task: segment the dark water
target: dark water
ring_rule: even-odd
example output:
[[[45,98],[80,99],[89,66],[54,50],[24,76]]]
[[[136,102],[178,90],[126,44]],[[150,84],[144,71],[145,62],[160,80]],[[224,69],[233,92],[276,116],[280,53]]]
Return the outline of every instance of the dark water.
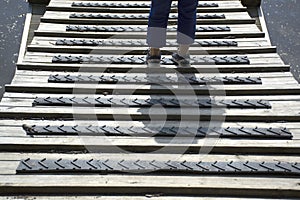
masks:
[[[262,0],[262,6],[267,24],[272,44],[278,47],[278,52],[285,63],[291,65],[291,70],[294,76],[299,82],[300,80],[299,76],[300,72],[299,66],[300,62],[300,0]]]
[[[0,0],[0,17],[1,21],[0,26],[0,99],[4,90],[4,84],[10,83],[13,77],[15,70],[15,64],[17,60],[23,29],[25,19],[25,15],[29,9],[28,4],[25,0]]]
[[[300,58],[300,33],[299,28],[300,14],[300,0],[263,0],[262,6],[264,11],[272,43],[278,47],[278,51],[285,63],[292,65],[292,70],[296,78],[299,80],[299,76],[300,72],[299,68]],[[10,83],[13,77],[15,70],[15,64],[17,60],[25,18],[25,13],[29,10],[28,5],[25,0],[0,0],[0,14],[1,18],[0,29],[0,99],[4,91],[3,87],[5,83]]]

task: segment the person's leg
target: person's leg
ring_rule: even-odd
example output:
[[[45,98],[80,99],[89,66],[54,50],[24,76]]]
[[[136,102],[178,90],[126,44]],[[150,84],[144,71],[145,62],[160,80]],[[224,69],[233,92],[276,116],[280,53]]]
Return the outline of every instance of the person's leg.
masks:
[[[160,48],[166,45],[166,32],[168,21],[172,0],[152,0],[148,23],[147,39],[147,43],[150,48],[150,53],[154,53],[158,54],[159,52],[159,48]]]
[[[190,62],[189,50],[190,44],[194,43],[196,26],[196,16],[197,12],[198,0],[178,0],[178,22],[177,37],[177,41],[179,45],[178,48],[178,52],[173,54],[172,56],[172,60],[178,64],[181,65],[188,65]]]
[[[194,43],[196,26],[196,20],[198,0],[187,0],[189,1],[183,0],[178,0],[178,24],[177,41],[179,45],[178,52],[179,56],[184,56],[189,54],[189,45],[193,43]]]

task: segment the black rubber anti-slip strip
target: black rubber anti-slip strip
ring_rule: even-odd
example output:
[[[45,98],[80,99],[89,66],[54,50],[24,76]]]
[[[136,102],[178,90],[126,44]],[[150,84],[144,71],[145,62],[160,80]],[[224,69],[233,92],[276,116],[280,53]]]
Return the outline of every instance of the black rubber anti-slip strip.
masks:
[[[105,14],[91,13],[85,14],[87,13],[73,13],[69,15],[69,18],[91,19],[144,19],[144,20],[149,18],[149,14]],[[225,19],[225,15],[223,14],[197,14],[197,19]],[[169,19],[176,19],[178,18],[178,14],[170,14],[169,17]]]
[[[253,128],[245,127],[228,127],[224,128],[216,127],[199,127],[195,128],[195,127],[162,126],[148,126],[144,127],[130,126],[110,126],[106,125],[100,126],[91,125],[81,126],[76,125],[74,126],[59,125],[59,126],[48,125],[44,126],[34,125],[28,125],[24,124],[22,128],[26,131],[27,135],[65,135],[98,136],[104,135],[109,136],[129,136],[150,137],[154,136],[171,137],[199,137],[214,136],[222,138],[242,138],[281,139],[290,139],[293,137],[291,132],[286,128],[261,128],[257,127]]]
[[[129,55],[115,56],[116,55],[110,56],[74,56],[76,55],[64,56],[58,55],[53,57],[52,62],[55,63],[70,63],[103,64],[145,64],[146,61],[145,56],[133,56]],[[190,62],[192,64],[212,64],[221,65],[244,64],[250,64],[250,62],[247,56],[210,56],[212,57],[204,56],[192,56]],[[161,64],[168,65],[172,65],[177,64],[169,57],[162,57]]]
[[[61,75],[58,74],[54,75],[50,75],[47,82],[56,83],[105,83],[109,84],[124,83],[136,83],[155,84],[159,83],[190,84],[196,85],[215,84],[262,84],[261,78],[248,76],[249,77],[232,76],[228,76],[220,77],[216,76],[212,77],[207,77],[203,76],[201,77],[197,77],[193,74],[183,74],[179,76],[152,74],[147,74],[143,76],[134,74],[118,75],[109,74],[105,75],[91,75],[87,76],[81,75]]]
[[[138,46],[147,47],[148,45],[145,40],[98,40],[78,39],[59,39],[56,41],[56,45],[71,46],[134,46],[134,47]],[[238,43],[234,41],[196,41],[190,46],[214,47],[223,46],[227,47],[232,46],[238,46]],[[165,46],[170,46],[174,47],[178,46],[177,42],[173,41],[167,41]]]
[[[76,158],[72,159],[45,159],[38,160],[27,158],[29,159],[21,160],[16,173],[63,173],[70,172],[74,173],[78,172],[93,173],[111,173],[134,172],[145,173],[149,172],[156,173],[154,172],[175,173],[173,172],[182,173],[211,174],[261,174],[300,175],[300,163],[276,162],[251,162],[247,161],[243,162],[239,161],[233,161],[225,162],[217,161],[209,162],[195,161],[197,162],[170,160],[166,161],[150,160],[152,161],[145,160],[107,159],[98,160],[96,159],[81,160]]]
[[[226,100],[214,101],[210,99],[178,99],[174,97],[159,97],[143,99],[136,98],[132,99],[126,98],[102,97],[94,98],[86,97],[80,98],[74,97],[70,98],[61,96],[63,97],[55,98],[50,97],[42,98],[36,98],[33,102],[33,106],[37,106],[41,105],[46,106],[85,106],[108,107],[112,106],[131,107],[150,107],[156,105],[160,105],[166,107],[195,107],[208,108],[215,107],[238,108],[258,108],[267,109],[271,108],[269,101],[263,100]]]
[[[67,25],[66,27],[66,31],[86,32],[145,32],[147,31],[147,27],[137,27],[125,26],[105,27],[101,26],[81,25]],[[226,26],[213,26],[215,27],[207,26],[197,26],[196,28],[196,32],[218,32],[231,31],[230,27]],[[167,31],[170,32],[176,32],[177,30],[177,28],[175,27],[174,27],[167,28]]]
[[[72,7],[102,7],[121,8],[148,8],[152,5],[149,3],[139,3],[141,2],[133,3],[118,3],[100,2],[73,2],[72,5]],[[198,7],[217,7],[220,6],[216,3],[198,3]],[[175,7],[179,4],[175,3],[172,3],[171,7]]]

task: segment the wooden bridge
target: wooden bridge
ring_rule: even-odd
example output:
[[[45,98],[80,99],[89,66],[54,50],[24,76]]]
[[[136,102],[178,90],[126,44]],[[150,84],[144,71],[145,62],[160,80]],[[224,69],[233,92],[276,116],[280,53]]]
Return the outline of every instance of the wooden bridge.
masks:
[[[170,16],[167,47],[163,49],[164,56],[160,66],[147,66],[145,62],[147,15],[149,11],[150,1],[74,0],[31,0],[32,12],[27,15],[16,74],[11,84],[5,86],[6,91],[0,105],[0,199],[165,199],[169,200],[216,199],[239,199],[300,198],[300,95],[300,87],[290,72],[290,66],[285,65],[270,42],[262,13],[258,1],[220,0],[199,1],[196,40],[191,49],[192,58],[190,67],[176,66],[170,58],[170,53],[176,50],[176,1],[173,2],[172,12]],[[42,3],[48,4],[44,13]]]

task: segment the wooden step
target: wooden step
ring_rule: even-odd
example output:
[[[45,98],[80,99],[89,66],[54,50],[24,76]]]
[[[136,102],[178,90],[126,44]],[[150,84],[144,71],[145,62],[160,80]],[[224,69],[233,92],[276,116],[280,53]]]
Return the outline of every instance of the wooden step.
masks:
[[[47,120],[46,119],[42,120],[37,119],[35,120],[24,120],[20,119],[10,120],[0,119],[0,137],[29,137],[23,127],[24,123],[27,127],[34,126],[58,126],[56,127],[65,126],[77,126],[88,127],[92,125],[102,127],[102,126],[117,127],[135,127],[146,128],[152,125],[155,126],[160,126],[171,127],[181,122],[175,121],[111,121],[107,120],[97,121],[87,121],[83,120],[71,121]],[[243,127],[251,129],[259,128],[266,129],[272,128],[273,129],[282,129],[286,128],[292,135],[294,140],[300,140],[300,122],[280,122],[276,123],[256,122],[243,122],[239,121],[235,122],[204,121],[197,122],[193,121],[183,121],[181,126],[192,127],[190,128],[208,127],[212,128],[217,127],[225,129],[229,127],[237,127],[241,128]],[[56,138],[61,137],[78,137],[78,135],[63,135],[53,134],[53,135],[49,133],[48,135],[31,135],[37,137],[52,137]],[[78,134],[83,137],[88,135]],[[254,137],[251,139],[259,139]],[[161,135],[156,137],[162,137]]]
[[[35,37],[32,42],[27,48],[27,51],[43,52],[64,53],[91,53],[92,51],[96,51],[100,54],[123,54],[126,52],[133,54],[143,54],[147,45],[145,40],[136,40],[136,41],[145,43],[145,45],[127,45],[123,43],[127,42],[129,43],[133,40],[108,39],[102,40],[87,40],[82,38],[80,39],[66,40],[69,41],[79,42],[72,45],[58,45],[57,42],[60,41],[64,41],[64,39],[60,38]],[[239,46],[214,46],[208,47],[197,45],[190,47],[190,53],[194,55],[204,53],[210,54],[239,53],[275,53],[277,47],[269,46],[265,40],[260,41],[257,39],[253,41],[247,41],[243,40],[237,44]],[[176,47],[165,47],[162,52],[165,54],[176,51]],[[99,46],[89,45],[79,45],[83,42],[99,42]],[[209,42],[214,41],[219,42],[223,42],[224,40],[213,40],[197,40],[197,42]],[[100,42],[110,42],[113,44],[110,46],[105,46],[100,44]],[[236,42],[236,40],[225,40],[227,42]]]
[[[117,119],[124,120],[128,119],[137,120],[165,120],[163,119],[172,120],[193,120],[191,121],[207,120],[219,117],[227,121],[233,121],[237,120],[244,121],[265,121],[269,122],[280,121],[292,121],[296,122],[300,120],[300,116],[297,110],[299,107],[299,102],[295,101],[278,101],[274,102],[270,102],[272,109],[239,109],[232,109],[216,108],[210,109],[204,108],[200,109],[192,108],[183,108],[179,109],[175,108],[164,108],[163,114],[160,107],[144,108],[126,108],[126,109],[115,107],[107,108],[103,107],[64,107],[64,109],[55,106],[51,107],[0,107],[1,118],[23,118],[30,119],[34,118],[55,119],[61,118],[70,119],[87,119],[91,118],[95,119],[108,120]],[[291,105],[288,107],[285,105]]]
[[[91,12],[99,12],[122,13],[126,12],[131,13],[140,13],[149,12],[149,8],[125,8],[121,7],[117,8],[113,7],[72,7],[72,3],[75,2],[83,2],[81,1],[51,1],[49,5],[47,6],[47,10],[52,11],[65,11],[82,12],[86,11]],[[197,11],[200,12],[238,12],[245,11],[247,7],[243,7],[241,3],[237,1],[202,1],[199,3],[217,3],[219,7],[198,7]],[[122,1],[114,1],[113,3],[125,3]],[[126,3],[136,3],[138,2],[132,1],[126,1]],[[139,3],[149,3],[149,1],[139,1]],[[175,6],[172,10],[173,12],[177,10],[176,9]],[[93,4],[93,1],[83,1],[86,2],[92,2]],[[112,2],[107,1],[109,2],[107,3],[112,3]]]
[[[2,175],[0,178],[0,191],[2,195],[13,194],[40,194],[70,194],[78,194],[82,195],[87,194],[131,194],[160,193],[176,195],[207,195],[236,196],[276,197],[280,196],[289,197],[297,197],[299,193],[298,179],[286,178],[234,177],[210,177],[200,176],[196,177],[176,176],[149,176],[127,175],[67,175],[63,176],[53,175],[41,175],[37,176],[33,175],[16,176],[12,175]],[[174,185],[174,182],[178,183]]]
[[[158,67],[150,68],[145,65],[126,65],[128,66],[120,65],[116,65],[104,66],[93,64],[82,66],[82,64],[66,64],[48,63],[48,64],[37,62],[28,63],[28,62],[17,63],[17,68],[20,70],[28,70],[51,71],[67,71],[72,72],[83,71],[96,72],[121,73],[127,72],[129,71],[137,73],[146,73],[150,71],[154,72],[155,71],[162,73],[213,73],[217,72],[222,73],[233,73],[237,72],[239,73],[246,72],[244,73],[255,72],[286,72],[290,71],[290,66],[282,64],[272,64],[266,65],[262,64],[244,65],[231,65],[233,66],[225,65],[196,65],[191,68],[187,68],[174,66],[162,66]]]
[[[78,38],[82,37],[89,38],[99,38],[103,39],[107,38],[132,39],[146,39],[146,32],[116,32],[112,33],[108,32],[78,32],[66,31],[67,24],[44,23],[42,22],[39,26],[38,30],[35,32],[35,36],[59,37],[74,37]],[[258,37],[264,37],[264,33],[259,30],[255,24],[229,24],[215,25],[210,24],[201,26],[205,27],[207,26],[214,27],[226,26],[230,27],[231,31],[213,32],[196,32],[196,39],[211,38],[233,38],[237,37],[238,38],[253,37],[257,38]],[[176,39],[176,32],[171,32],[168,34],[168,38]],[[105,27],[116,27],[121,25],[107,25],[103,24],[98,26]],[[130,25],[130,27],[136,27],[136,25]],[[142,25],[137,27],[147,27]]]
[[[213,153],[226,154],[258,154],[262,155],[273,154],[299,155],[300,149],[300,140],[284,140],[242,139],[244,140],[234,139],[203,138],[205,139],[189,138],[184,139],[182,138],[173,140],[172,138],[160,137],[153,138],[137,137],[116,137],[112,136],[108,137],[102,136],[97,137],[93,136],[76,137],[72,136],[57,137],[16,137],[1,137],[0,146],[0,151],[11,152],[53,152],[53,149],[58,152],[74,153],[76,151],[80,152],[109,153],[130,153],[134,152],[139,153],[147,153],[151,152],[156,153],[179,154],[186,153],[193,154],[206,153],[215,154]]]
[[[109,19],[111,20],[103,19],[87,19],[69,18],[70,15],[74,13],[70,12],[62,12],[50,11],[46,11],[46,12],[42,18],[41,17],[41,22],[52,23],[58,23],[67,24],[71,23],[76,24],[90,24],[94,25],[115,24],[127,24],[144,25],[148,23],[148,20],[143,19],[135,20],[137,19],[132,20],[128,19]],[[202,19],[197,21],[197,24],[242,24],[240,23],[249,24],[254,24],[256,19],[252,19],[247,12],[241,12],[237,13],[235,12],[229,13],[231,12],[226,12],[225,14],[224,12],[225,18],[226,19]],[[168,21],[170,22],[174,22],[178,20],[172,20],[172,19]],[[81,11],[81,14],[90,14],[88,13],[82,13]],[[109,13],[102,13],[104,15]]]
[[[146,95],[149,94],[153,95],[158,94],[172,94],[173,91],[178,95],[187,95],[189,94],[206,95],[213,91],[215,95],[258,95],[288,95],[297,94],[299,91],[299,85],[288,73],[287,76],[282,75],[282,76],[274,74],[274,76],[267,74],[261,76],[262,80],[262,85],[258,84],[251,84],[240,86],[242,85],[214,85],[210,86],[185,84],[181,85],[176,84],[148,85],[136,83],[137,84],[126,84],[122,83],[114,84],[102,84],[66,83],[61,84],[57,83],[48,83],[48,79],[51,72],[47,75],[42,75],[38,76],[26,75],[18,74],[12,84],[6,85],[6,91],[9,92],[43,93],[74,94],[90,94],[142,94]],[[279,84],[273,84],[275,80]],[[287,82],[284,86],[281,82]]]

